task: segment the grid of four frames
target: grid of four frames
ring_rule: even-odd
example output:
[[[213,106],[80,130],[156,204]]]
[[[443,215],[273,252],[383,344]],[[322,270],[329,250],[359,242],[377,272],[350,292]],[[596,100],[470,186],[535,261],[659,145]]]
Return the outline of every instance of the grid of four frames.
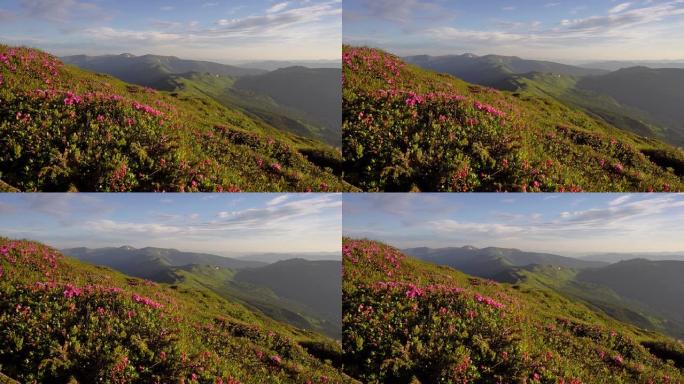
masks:
[[[677,0],[569,2],[565,1],[321,0],[158,0],[142,3],[130,0],[5,0],[0,6],[0,382],[6,383],[381,384],[632,384],[684,384],[684,244],[681,237],[684,214],[684,118],[684,2]]]

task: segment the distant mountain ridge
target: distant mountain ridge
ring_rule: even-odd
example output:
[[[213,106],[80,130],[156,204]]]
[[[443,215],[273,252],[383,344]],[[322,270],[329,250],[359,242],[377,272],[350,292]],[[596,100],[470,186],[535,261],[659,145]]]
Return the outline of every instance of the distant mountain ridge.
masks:
[[[179,74],[191,72],[203,72],[236,77],[250,75],[257,75],[265,72],[264,70],[234,66],[205,61],[187,60],[173,56],[147,55],[137,56],[130,54],[123,54],[119,55],[111,55],[95,56],[79,55],[60,57],[64,63],[73,65],[92,71],[109,74],[127,82],[140,85],[153,86],[170,74]]]
[[[310,68],[341,68],[341,62],[338,58],[337,60],[275,60],[255,61],[240,63],[236,65],[245,68],[251,68],[260,69],[268,71],[272,71],[278,69],[296,66],[302,66]]]
[[[266,265],[262,262],[243,260],[202,253],[185,252],[174,249],[147,247],[138,249],[130,246],[95,248],[87,248],[83,247],[66,249],[61,250],[64,254],[89,263],[107,266],[129,275],[153,280],[170,267],[194,264],[205,264],[234,269],[251,268]]]
[[[604,74],[608,72],[601,69],[585,68],[547,61],[529,60],[513,56],[490,55],[480,56],[468,54],[454,55],[433,56],[427,55],[410,56],[402,58],[407,62],[429,70],[450,74],[469,82],[484,85],[492,86],[504,80],[511,75],[537,72],[576,76],[583,76]]]
[[[615,263],[621,261],[625,261],[635,259],[641,259],[657,261],[675,260],[684,261],[684,251],[680,252],[641,252],[619,253],[598,253],[580,257],[585,260],[600,261],[611,263]]]
[[[610,71],[615,71],[620,69],[641,66],[651,68],[684,68],[684,60],[664,60],[660,61],[646,60],[636,60],[628,61],[614,60],[612,61],[597,61],[580,64],[581,67],[602,69]]]
[[[517,249],[489,247],[480,249],[472,246],[462,247],[434,248],[423,247],[419,248],[412,248],[401,250],[406,254],[431,263],[450,266],[465,273],[488,278],[493,278],[513,267],[519,267],[531,265],[552,265],[577,269],[599,267],[607,264],[602,262],[578,259],[551,254],[521,251]]]

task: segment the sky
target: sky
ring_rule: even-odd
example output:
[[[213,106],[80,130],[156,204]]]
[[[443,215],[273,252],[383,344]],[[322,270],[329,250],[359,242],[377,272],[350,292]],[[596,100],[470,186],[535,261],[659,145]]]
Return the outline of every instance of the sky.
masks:
[[[400,248],[427,246],[433,248],[470,245],[480,248],[489,246],[510,248],[572,256],[606,252],[684,252],[684,194],[422,194],[345,194],[343,198],[343,232],[345,236],[378,240]]]
[[[464,53],[512,55],[532,59],[543,59],[567,62],[581,62],[607,60],[684,60],[684,0],[488,0],[482,1],[460,0],[344,0],[343,41],[349,44],[379,47],[400,55],[425,54],[460,54]]]
[[[339,254],[341,247],[341,194],[165,194],[80,194],[0,194],[0,236],[36,240],[58,248],[124,246],[173,248],[185,251],[203,252],[226,256],[246,256],[251,253],[334,252]]]
[[[79,54],[93,55],[131,53],[136,55],[147,54],[172,55],[188,59],[198,59],[228,62],[251,60],[339,60],[341,56],[342,0],[74,0],[1,0],[0,5],[0,42],[15,45],[25,45],[43,49],[60,56]]]

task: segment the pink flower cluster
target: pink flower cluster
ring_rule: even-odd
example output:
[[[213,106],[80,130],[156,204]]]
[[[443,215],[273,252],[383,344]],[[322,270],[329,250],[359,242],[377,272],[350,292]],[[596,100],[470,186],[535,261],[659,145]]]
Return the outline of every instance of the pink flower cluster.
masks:
[[[502,117],[505,116],[505,113],[489,105],[482,103],[478,101],[474,101],[474,106],[477,110],[486,112],[491,115],[498,117]]]
[[[493,299],[476,293],[474,297],[477,302],[485,304],[489,306],[497,309],[501,309],[504,308],[504,305]]]
[[[83,290],[74,286],[70,284],[66,284],[66,288],[63,292],[64,296],[68,298],[71,298],[80,296],[83,292]]]
[[[147,306],[153,308],[158,309],[163,307],[164,306],[148,298],[137,294],[132,294],[132,299],[136,302]]]
[[[147,105],[142,104],[134,101],[133,104],[133,108],[139,111],[142,111],[150,115],[157,117],[163,114],[160,111],[153,108]]]
[[[407,106],[413,106],[424,103],[426,99],[422,96],[418,95],[414,92],[409,92],[408,97],[405,102]]]
[[[78,104],[82,101],[81,97],[71,92],[67,92],[64,102],[65,105],[74,105]]]
[[[407,298],[413,299],[414,298],[422,296],[424,294],[424,290],[414,285],[415,284],[409,284],[408,289],[405,294]]]

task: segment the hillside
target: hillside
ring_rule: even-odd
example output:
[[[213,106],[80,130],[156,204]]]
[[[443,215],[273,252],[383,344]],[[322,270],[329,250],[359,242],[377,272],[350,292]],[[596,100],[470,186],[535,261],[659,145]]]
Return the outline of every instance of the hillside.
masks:
[[[339,148],[341,140],[340,70],[330,69],[313,70],[303,69],[312,72],[303,75],[304,82],[289,73],[294,69],[286,69],[259,76],[249,76],[238,78],[207,73],[199,73],[195,72],[177,75],[170,75],[155,85],[156,89],[170,91],[188,95],[207,96],[227,107],[239,109],[252,118],[296,135],[318,140]],[[334,85],[330,82],[334,78]],[[253,86],[258,89],[249,89]]]
[[[655,69],[644,67],[624,68],[605,75],[578,80],[577,88],[610,96],[622,104],[648,114],[652,120],[670,129],[680,145],[684,145],[684,112],[681,107],[684,102],[684,69],[670,68]]]
[[[124,83],[109,76],[91,73],[63,64],[55,58],[37,50],[0,46],[0,179],[9,186],[24,191],[292,191],[337,191],[353,189],[326,167],[339,163],[339,155],[336,150],[317,141],[288,133],[249,117],[239,110],[226,108],[207,96],[167,93]]]
[[[323,359],[334,358],[335,343],[324,337],[274,321],[235,302],[223,299],[209,291],[164,285],[129,277],[102,267],[96,267],[64,256],[54,250],[34,242],[3,239],[0,244],[0,371],[11,378],[24,382],[140,383],[163,382],[208,383],[253,383],[354,382]]]
[[[641,136],[657,138],[674,145],[684,144],[684,135],[676,130],[671,129],[661,124],[647,112],[631,107],[621,103],[609,95],[595,92],[587,89],[580,88],[579,84],[589,81],[576,77],[548,74],[532,73],[530,74],[512,76],[496,85],[498,89],[542,97],[552,97],[567,105],[581,109],[591,115],[612,125],[631,132]],[[597,77],[590,77],[589,80]]]
[[[682,152],[658,140],[641,137],[617,128],[549,98],[505,92],[466,83],[451,76],[428,71],[405,63],[395,56],[374,49],[345,46],[343,54],[343,149],[345,180],[366,191],[674,191],[681,190],[684,168],[668,168],[684,160]]]
[[[341,265],[340,261],[330,260],[311,261],[300,259],[291,259],[278,262],[259,268],[248,269],[237,272],[235,276],[236,281],[255,285],[268,287],[280,297],[296,302],[301,303],[314,310],[318,316],[339,327],[341,319],[341,304],[339,298],[341,294],[341,279],[340,275]]]
[[[616,263],[602,268],[585,270],[578,273],[576,280],[599,285],[612,289],[622,297],[641,304],[645,308],[658,315],[670,320],[680,337],[684,338],[684,305],[682,305],[682,297],[684,297],[684,281],[681,277],[684,273],[684,261],[655,261],[640,259],[634,259]]]
[[[279,104],[303,112],[311,117],[313,121],[325,127],[333,134],[340,138],[341,116],[341,69],[333,68],[308,68],[300,66],[283,68],[262,75],[241,77],[235,81],[235,88],[269,96]]]
[[[545,266],[531,265],[529,266],[512,268],[505,272],[494,277],[496,281],[551,289],[574,300],[580,301],[596,311],[604,313],[622,322],[633,324],[641,328],[657,331],[679,339],[684,338],[684,324],[678,316],[672,316],[658,307],[657,301],[636,300],[613,289],[608,285],[591,282],[580,278],[586,271],[554,266]],[[659,294],[673,300],[677,298],[678,293],[668,289],[659,291]],[[664,274],[657,279],[664,279],[668,284],[672,283],[675,287],[678,282],[669,281]],[[601,268],[585,270],[601,275]],[[649,287],[645,286],[640,288],[649,291]],[[608,266],[604,269],[608,270],[612,267]]]
[[[236,259],[213,255],[179,251],[174,249],[118,247],[96,249],[78,248],[63,250],[64,254],[92,264],[110,267],[127,275],[164,283],[199,289],[207,289],[229,300],[239,302],[274,319],[291,324],[299,328],[313,330],[339,339],[341,325],[339,261],[311,261],[300,259],[287,260],[272,264],[242,259]]]
[[[171,74],[181,74],[191,72],[209,73],[235,77],[250,75],[256,75],[266,72],[258,69],[239,67],[204,61],[186,60],[171,56],[148,55],[138,56],[130,54],[123,54],[119,55],[112,55],[94,56],[80,55],[61,57],[61,61],[93,72],[109,74],[125,82],[152,87]]]
[[[517,74],[524,74],[532,72],[549,73],[574,76],[583,76],[605,74],[605,70],[580,67],[562,64],[548,61],[528,60],[512,56],[489,55],[481,56],[470,54],[457,55],[432,56],[426,55],[411,56],[403,58],[406,62],[433,71],[450,74],[471,83],[489,86],[493,86],[512,75]]]
[[[603,266],[603,263],[567,257],[551,254],[530,252],[513,249],[491,247],[480,249],[469,246],[464,247],[435,248],[415,248],[401,250],[406,254],[431,263],[449,266],[468,274],[489,278],[493,278],[515,267],[534,265],[556,266],[579,269]]]
[[[684,375],[679,367],[684,367],[684,349],[679,343],[662,335],[619,322],[592,310],[579,302],[564,297],[548,289],[518,285],[503,284],[471,277],[448,267],[438,266],[406,256],[394,248],[373,241],[343,239],[343,338],[345,369],[351,375],[369,383],[430,383],[441,382],[464,383],[526,382],[533,383],[683,383]]]

